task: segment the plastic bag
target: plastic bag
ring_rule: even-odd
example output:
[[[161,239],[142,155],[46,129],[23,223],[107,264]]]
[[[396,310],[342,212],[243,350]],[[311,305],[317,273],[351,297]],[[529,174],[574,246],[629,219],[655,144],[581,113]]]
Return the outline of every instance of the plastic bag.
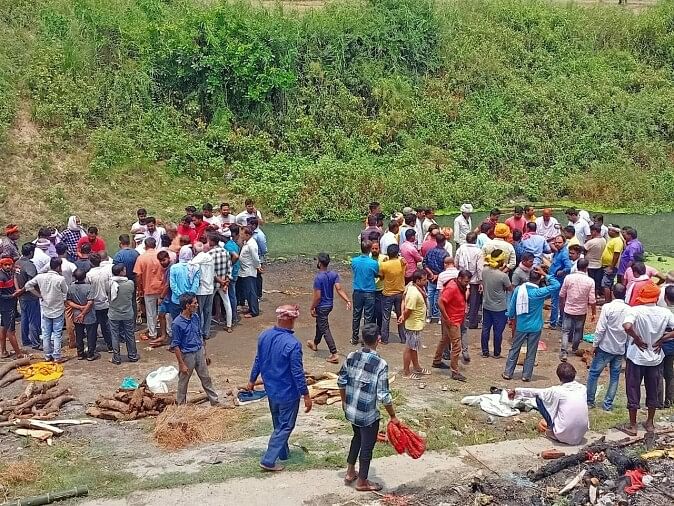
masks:
[[[122,390],[134,390],[139,387],[139,382],[135,378],[128,376],[123,379],[121,384],[120,387]]]
[[[146,382],[152,393],[167,393],[170,392],[166,383],[173,381],[178,377],[179,371],[173,366],[163,366],[148,374],[146,378]]]

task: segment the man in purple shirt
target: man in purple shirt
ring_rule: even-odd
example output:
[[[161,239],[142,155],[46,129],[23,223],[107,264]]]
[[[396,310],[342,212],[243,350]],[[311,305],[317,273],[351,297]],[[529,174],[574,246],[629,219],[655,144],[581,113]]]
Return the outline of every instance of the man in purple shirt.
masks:
[[[624,227],[622,230],[622,234],[626,245],[621,255],[617,272],[618,282],[623,284],[623,278],[626,271],[632,264],[636,255],[643,255],[644,251],[643,245],[641,243],[637,238],[637,233],[636,229],[629,227]]]
[[[267,450],[259,464],[264,471],[280,471],[285,468],[277,463],[277,459],[288,460],[290,451],[287,443],[294,428],[299,410],[300,397],[304,398],[305,412],[309,412],[313,404],[305,380],[301,346],[294,334],[294,324],[299,315],[299,308],[295,305],[283,305],[276,309],[277,323],[273,328],[265,330],[258,338],[257,351],[249,379],[248,390],[252,391],[259,374],[262,377],[267,395],[274,429],[269,441]]]

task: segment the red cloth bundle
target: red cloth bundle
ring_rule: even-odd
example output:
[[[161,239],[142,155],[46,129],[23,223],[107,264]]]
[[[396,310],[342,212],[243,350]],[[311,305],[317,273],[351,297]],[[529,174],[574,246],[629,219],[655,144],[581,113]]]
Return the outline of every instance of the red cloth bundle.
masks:
[[[398,454],[405,452],[413,459],[418,459],[425,452],[426,446],[426,441],[414,432],[407,426],[401,423],[399,426],[389,422],[387,426],[387,435],[390,442]]]

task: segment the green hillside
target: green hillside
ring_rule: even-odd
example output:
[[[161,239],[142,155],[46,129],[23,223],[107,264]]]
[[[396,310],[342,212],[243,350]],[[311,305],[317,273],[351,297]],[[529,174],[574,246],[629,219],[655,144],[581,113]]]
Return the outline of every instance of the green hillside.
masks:
[[[243,3],[175,0],[0,0],[0,127],[2,163],[12,182],[0,192],[5,219],[61,219],[70,210],[93,213],[98,221],[114,222],[127,205],[143,202],[161,211],[178,213],[186,200],[252,197],[280,219],[331,220],[360,216],[367,201],[376,198],[388,209],[419,202],[438,207],[455,206],[466,199],[481,207],[513,198],[531,201],[566,199],[637,210],[674,207],[674,1],[667,1],[638,15],[616,7],[581,8],[532,0],[487,0],[435,2],[424,0],[371,0],[335,3],[303,13],[280,8],[266,10]]]

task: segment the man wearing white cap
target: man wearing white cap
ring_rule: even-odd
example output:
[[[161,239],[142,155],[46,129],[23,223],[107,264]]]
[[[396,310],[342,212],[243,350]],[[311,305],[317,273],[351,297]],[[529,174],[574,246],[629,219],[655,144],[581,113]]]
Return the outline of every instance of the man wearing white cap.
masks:
[[[466,236],[472,229],[472,224],[471,215],[473,211],[473,206],[469,203],[464,203],[460,209],[461,213],[454,221],[454,230],[456,238],[456,242],[457,248],[466,243]]]

